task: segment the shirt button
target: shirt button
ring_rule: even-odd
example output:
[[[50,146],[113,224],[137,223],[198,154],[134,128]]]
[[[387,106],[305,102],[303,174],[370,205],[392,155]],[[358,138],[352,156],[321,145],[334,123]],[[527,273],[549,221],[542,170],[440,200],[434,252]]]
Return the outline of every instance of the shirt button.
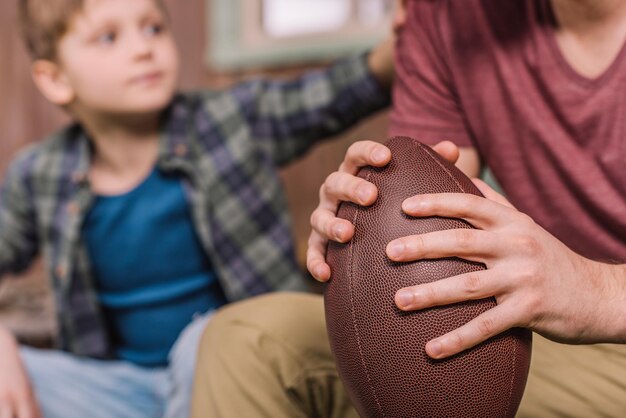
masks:
[[[184,144],[177,144],[174,149],[174,152],[177,156],[182,157],[186,155],[188,150],[186,145]]]

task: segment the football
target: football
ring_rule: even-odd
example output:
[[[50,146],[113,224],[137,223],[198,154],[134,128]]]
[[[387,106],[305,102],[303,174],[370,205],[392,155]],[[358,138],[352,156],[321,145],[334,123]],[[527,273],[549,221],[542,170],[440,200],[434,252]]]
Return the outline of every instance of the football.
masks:
[[[522,397],[528,373],[531,350],[531,333],[524,329],[512,329],[458,355],[442,360],[433,360],[426,355],[425,346],[428,341],[457,328],[496,305],[494,298],[471,301],[413,312],[402,312],[394,304],[394,295],[399,288],[430,282],[468,272],[484,269],[485,265],[456,258],[450,258],[400,263],[389,260],[385,252],[388,242],[399,237],[447,229],[472,228],[467,222],[457,219],[434,217],[413,219],[401,211],[402,201],[413,195],[444,192],[481,194],[472,182],[459,170],[426,145],[407,137],[394,137],[386,143],[392,154],[392,161],[384,168],[363,167],[357,175],[378,186],[378,199],[371,207],[363,207],[347,202],[341,204],[337,215],[355,224],[354,238],[346,244],[329,242],[327,257],[331,270],[331,277],[324,290],[326,322],[332,350],[340,376],[359,414],[364,417],[514,417]]]

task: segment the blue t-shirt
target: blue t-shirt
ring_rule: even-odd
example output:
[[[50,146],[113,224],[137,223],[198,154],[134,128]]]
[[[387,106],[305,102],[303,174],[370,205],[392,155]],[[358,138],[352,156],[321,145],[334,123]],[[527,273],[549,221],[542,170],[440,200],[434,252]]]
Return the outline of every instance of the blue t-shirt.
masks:
[[[226,300],[209,260],[194,230],[190,209],[180,179],[176,176],[164,174],[155,169],[140,185],[126,194],[113,196],[98,196],[86,217],[82,230],[92,265],[100,302],[109,325],[112,341],[118,357],[142,366],[163,366],[167,364],[167,355],[180,333],[197,313],[203,313],[223,305]]]

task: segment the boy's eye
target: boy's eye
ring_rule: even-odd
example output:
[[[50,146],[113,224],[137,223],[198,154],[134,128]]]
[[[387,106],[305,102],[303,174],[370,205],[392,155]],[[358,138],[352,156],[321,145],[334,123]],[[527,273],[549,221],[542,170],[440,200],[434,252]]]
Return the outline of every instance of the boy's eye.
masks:
[[[116,39],[116,35],[115,33],[111,31],[112,32],[107,32],[100,34],[97,38],[97,42],[100,44],[112,44],[114,43]]]
[[[145,27],[145,33],[150,36],[156,36],[163,32],[164,30],[164,25],[163,25],[159,23],[153,23],[155,24],[150,24]]]

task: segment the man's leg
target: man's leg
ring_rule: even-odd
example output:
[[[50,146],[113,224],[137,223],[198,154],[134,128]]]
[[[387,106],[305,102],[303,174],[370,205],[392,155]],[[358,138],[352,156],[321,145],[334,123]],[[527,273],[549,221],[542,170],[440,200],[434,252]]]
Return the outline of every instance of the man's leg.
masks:
[[[266,417],[277,418],[320,417],[358,417],[351,405],[337,374],[326,334],[322,297],[316,295],[289,293],[275,293],[230,305],[216,313],[208,324],[201,340],[192,405],[192,418]]]
[[[606,344],[571,346],[558,344],[534,334],[532,358],[530,373],[524,396],[518,412],[518,418],[569,417],[626,417],[626,345],[610,345]]]
[[[23,347],[20,352],[33,386],[36,397],[45,418],[144,418],[161,417],[163,412],[165,396],[166,373],[164,369],[149,370],[136,367],[128,363],[115,361],[103,361],[81,358],[60,351],[42,350]]]

